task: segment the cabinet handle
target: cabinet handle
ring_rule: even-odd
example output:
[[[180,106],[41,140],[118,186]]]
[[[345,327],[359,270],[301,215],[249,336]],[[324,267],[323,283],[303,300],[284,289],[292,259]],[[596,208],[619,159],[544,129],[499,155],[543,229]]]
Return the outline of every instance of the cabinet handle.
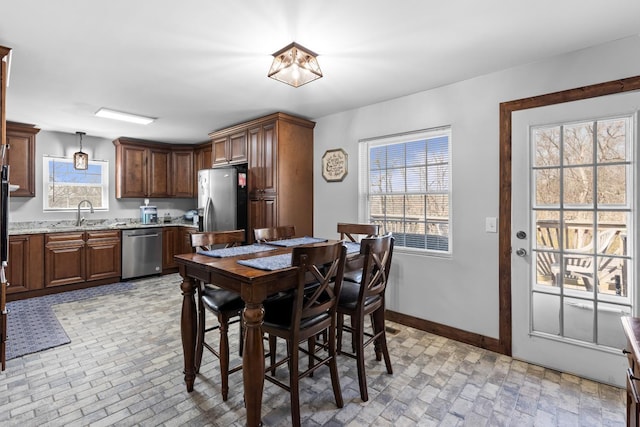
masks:
[[[635,383],[636,380],[640,379],[640,378],[635,377],[631,368],[627,368],[627,376],[628,380],[629,390],[633,399],[636,404],[640,404],[640,398],[637,391]]]
[[[626,349],[625,350],[623,347],[622,352],[624,355],[629,354],[631,354],[631,352]]]

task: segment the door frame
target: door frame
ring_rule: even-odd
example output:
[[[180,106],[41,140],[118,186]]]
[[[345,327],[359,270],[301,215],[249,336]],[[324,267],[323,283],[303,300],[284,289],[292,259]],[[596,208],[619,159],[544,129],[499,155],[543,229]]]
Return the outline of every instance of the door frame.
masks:
[[[512,151],[512,112],[551,105],[632,91],[640,90],[640,75],[628,78],[610,81],[542,95],[499,103],[499,150],[500,160],[499,175],[500,179],[499,190],[499,334],[498,344],[500,353],[512,356],[512,315],[511,292],[511,231]]]

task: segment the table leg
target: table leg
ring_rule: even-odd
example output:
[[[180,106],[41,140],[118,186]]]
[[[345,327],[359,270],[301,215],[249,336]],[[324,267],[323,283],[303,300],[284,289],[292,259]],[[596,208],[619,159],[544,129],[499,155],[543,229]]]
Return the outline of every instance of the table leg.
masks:
[[[264,356],[264,351],[261,327],[264,317],[264,310],[262,304],[251,304],[247,303],[243,312],[243,319],[245,327],[245,331],[243,359],[243,375],[245,404],[247,412],[247,425],[251,427],[262,425],[261,420],[261,410],[262,396],[264,385],[264,371],[265,367]]]
[[[196,314],[196,309],[194,297],[195,288],[194,285],[194,280],[187,276],[183,276],[183,281],[181,285],[183,300],[181,318],[181,331],[184,360],[184,377],[188,392],[193,391],[195,376],[195,354],[197,325]]]

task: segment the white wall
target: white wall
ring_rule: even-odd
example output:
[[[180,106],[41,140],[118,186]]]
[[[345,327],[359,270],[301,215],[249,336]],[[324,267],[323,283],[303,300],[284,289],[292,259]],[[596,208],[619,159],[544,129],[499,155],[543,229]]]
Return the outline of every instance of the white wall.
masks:
[[[60,212],[43,212],[43,155],[72,157],[79,148],[79,140],[75,134],[71,134],[41,130],[36,136],[36,152],[35,167],[36,197],[12,197],[10,201],[10,222],[34,221],[75,220],[76,216],[76,211]],[[83,136],[83,151],[88,153],[90,159],[105,160],[109,161],[109,208],[108,212],[82,213],[87,220],[104,219],[112,219],[139,218],[139,206],[143,204],[143,199],[115,199],[115,147],[111,140],[87,136]],[[197,200],[191,199],[175,198],[177,199],[150,199],[150,205],[158,206],[158,213],[161,218],[167,211],[174,217],[180,216],[187,210],[196,208]]]
[[[640,35],[532,64],[479,77],[447,86],[325,117],[316,120],[314,155],[314,235],[329,237],[336,236],[336,222],[358,222],[358,140],[373,137],[446,125],[452,125],[452,207],[453,257],[449,259],[402,254],[400,250],[395,251],[388,308],[409,315],[498,339],[498,234],[485,233],[485,217],[498,217],[499,191],[499,103],[626,77],[640,75]],[[326,183],[321,174],[321,158],[327,149],[343,148],[349,155],[348,175],[342,183]]]

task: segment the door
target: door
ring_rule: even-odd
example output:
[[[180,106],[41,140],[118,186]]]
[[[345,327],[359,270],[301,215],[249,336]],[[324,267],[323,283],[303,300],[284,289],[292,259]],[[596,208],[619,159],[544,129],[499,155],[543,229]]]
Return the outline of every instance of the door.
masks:
[[[627,361],[620,351],[626,344],[620,321],[621,316],[636,314],[637,298],[634,276],[635,221],[634,200],[637,184],[634,148],[637,144],[636,125],[640,95],[633,92],[514,112],[512,119],[512,355],[518,359],[603,382],[624,387]]]

